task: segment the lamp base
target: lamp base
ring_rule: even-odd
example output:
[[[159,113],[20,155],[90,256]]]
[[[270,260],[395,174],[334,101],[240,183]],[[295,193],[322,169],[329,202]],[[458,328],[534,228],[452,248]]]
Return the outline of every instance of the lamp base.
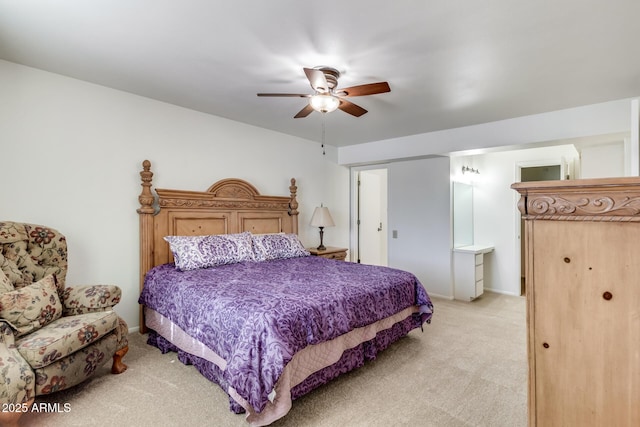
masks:
[[[320,241],[320,245],[315,249],[321,250],[325,250],[326,248],[323,244],[323,228],[325,227],[319,227]]]

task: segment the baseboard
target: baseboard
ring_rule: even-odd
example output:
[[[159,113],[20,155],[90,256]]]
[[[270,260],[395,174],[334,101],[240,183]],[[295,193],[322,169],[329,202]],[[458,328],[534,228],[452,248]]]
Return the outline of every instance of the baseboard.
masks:
[[[516,296],[520,297],[522,295],[502,290],[492,289],[485,288],[484,291],[487,292],[495,293],[500,294],[512,296]]]
[[[130,334],[135,332],[139,332],[140,329],[139,326],[135,326],[137,327],[132,327],[128,329],[128,333]]]
[[[439,298],[449,300],[454,300],[454,296],[450,295],[451,296],[446,296],[437,294],[430,292],[428,292],[428,295],[431,297]]]

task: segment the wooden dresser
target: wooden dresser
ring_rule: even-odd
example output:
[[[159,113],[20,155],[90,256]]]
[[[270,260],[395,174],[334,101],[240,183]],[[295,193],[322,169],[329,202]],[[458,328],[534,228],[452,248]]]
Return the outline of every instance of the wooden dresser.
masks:
[[[640,426],[640,178],[612,178],[608,179],[516,183],[511,186],[522,195],[517,206],[525,219],[526,277],[529,375],[529,426]]]

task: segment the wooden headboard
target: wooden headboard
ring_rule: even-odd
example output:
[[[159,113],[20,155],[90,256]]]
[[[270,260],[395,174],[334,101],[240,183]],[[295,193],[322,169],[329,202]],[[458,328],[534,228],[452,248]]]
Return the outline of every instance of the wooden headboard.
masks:
[[[163,238],[168,235],[191,235],[228,234],[249,231],[256,234],[281,232],[298,234],[298,217],[295,179],[291,179],[289,188],[290,196],[262,196],[252,184],[239,179],[223,179],[213,184],[205,191],[155,189],[156,197],[151,190],[153,173],[149,159],[142,162],[143,169],[140,173],[142,189],[139,199],[140,206],[137,210],[140,221],[140,290],[142,290],[145,273],[155,266],[174,261],[169,246]],[[144,324],[141,316],[140,328],[142,332]]]

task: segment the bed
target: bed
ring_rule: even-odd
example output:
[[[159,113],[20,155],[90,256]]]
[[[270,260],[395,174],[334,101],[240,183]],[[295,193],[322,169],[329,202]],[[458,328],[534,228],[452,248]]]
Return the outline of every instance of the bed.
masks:
[[[148,343],[164,352],[175,351],[182,363],[194,365],[205,377],[219,385],[229,396],[230,410],[245,414],[251,426],[267,425],[287,414],[294,400],[338,376],[362,365],[394,342],[431,319],[433,306],[425,289],[413,274],[400,270],[333,260],[309,255],[298,239],[297,183],[291,178],[288,196],[263,196],[254,186],[243,180],[227,179],[216,182],[205,192],[159,189],[152,190],[151,163],[145,159],[141,173],[142,191],[139,197],[141,288],[141,332],[148,332]]]

